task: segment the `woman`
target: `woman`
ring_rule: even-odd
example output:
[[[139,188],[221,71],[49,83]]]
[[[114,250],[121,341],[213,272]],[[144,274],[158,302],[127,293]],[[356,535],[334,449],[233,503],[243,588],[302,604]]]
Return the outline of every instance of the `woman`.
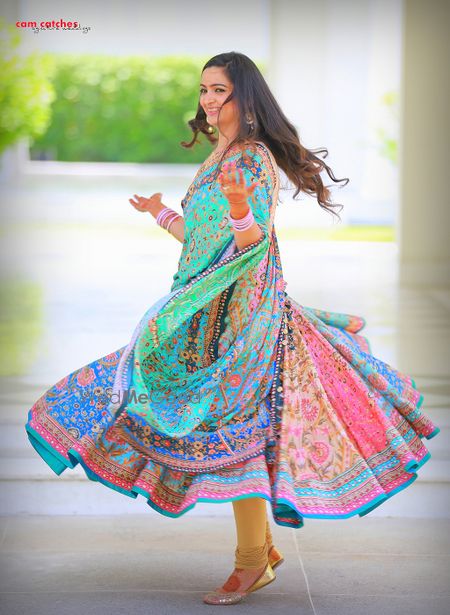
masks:
[[[411,378],[373,356],[367,338],[358,333],[366,325],[363,317],[302,306],[286,293],[274,224],[281,168],[297,189],[316,196],[320,206],[334,214],[319,173],[324,169],[336,181],[329,167],[300,143],[296,130],[282,112],[255,64],[245,55],[233,52],[214,56],[202,69],[198,110],[191,124],[193,141],[181,145],[192,147],[201,131],[216,147],[199,169],[182,202],[183,217],[163,205],[160,192],[148,198],[136,195],[129,201],[137,210],[151,213],[162,227],[184,244],[170,291],[146,311],[127,345],[65,376],[43,395],[30,410],[26,428],[31,444],[57,474],[80,463],[90,478],[133,498],[143,494],[150,506],[165,516],[180,517],[200,501],[232,501],[237,533],[235,568],[224,585],[203,596],[208,604],[232,604],[276,579],[273,571],[284,559],[273,543],[266,511],[266,499],[278,525],[301,529],[304,518],[344,518],[367,513],[418,478],[416,472],[431,456],[421,439],[434,437],[440,430],[420,409],[423,399]]]

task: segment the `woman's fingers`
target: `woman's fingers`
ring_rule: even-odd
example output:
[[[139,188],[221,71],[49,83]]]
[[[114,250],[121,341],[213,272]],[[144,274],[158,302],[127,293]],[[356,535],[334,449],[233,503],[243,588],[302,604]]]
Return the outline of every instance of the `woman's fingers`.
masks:
[[[254,192],[258,185],[258,182],[252,182],[247,186],[243,169],[230,162],[225,162],[222,167],[222,171],[219,173],[218,182],[228,198],[234,193],[245,194],[249,198],[253,197]]]
[[[132,199],[134,198],[129,198],[129,202],[133,205],[133,207],[139,211],[145,211],[148,209],[149,205],[149,199],[147,199],[136,194],[134,194],[135,200]]]
[[[245,186],[245,183],[243,175],[243,170],[230,162],[225,162],[223,166],[223,170],[220,175],[221,177],[220,181],[223,183],[225,182],[232,185],[237,187],[241,184]]]
[[[235,167],[229,162],[225,162],[224,165],[225,177],[229,183],[232,183],[233,179],[233,172]]]

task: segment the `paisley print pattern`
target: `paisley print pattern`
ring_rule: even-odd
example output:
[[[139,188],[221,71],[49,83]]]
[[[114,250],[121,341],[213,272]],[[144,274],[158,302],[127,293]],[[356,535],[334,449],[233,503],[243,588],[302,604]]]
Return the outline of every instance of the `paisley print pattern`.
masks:
[[[169,517],[180,517],[200,501],[227,501],[256,495],[270,502],[275,523],[299,529],[307,517],[336,518],[364,515],[415,480],[417,471],[431,456],[421,439],[430,439],[441,431],[421,409],[423,398],[410,377],[372,355],[369,341],[361,332],[366,323],[361,316],[302,306],[287,294],[274,222],[280,181],[275,159],[265,144],[259,142],[242,153],[236,146],[226,156],[243,169],[247,182],[257,182],[251,207],[263,237],[243,250],[237,250],[225,200],[216,180],[218,165],[213,156],[201,166],[181,203],[185,222],[185,236],[179,261],[169,292],[148,309],[136,327],[128,344],[64,376],[38,399],[28,413],[26,429],[31,445],[57,474],[81,464],[88,477],[132,498],[142,495],[153,509]]]

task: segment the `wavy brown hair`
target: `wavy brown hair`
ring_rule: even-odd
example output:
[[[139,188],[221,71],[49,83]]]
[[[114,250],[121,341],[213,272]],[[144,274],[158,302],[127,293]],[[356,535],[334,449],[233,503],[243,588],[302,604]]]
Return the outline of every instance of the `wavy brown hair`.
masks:
[[[234,97],[236,100],[240,118],[238,134],[224,150],[219,162],[218,169],[229,148],[239,143],[241,150],[257,141],[263,141],[272,152],[278,165],[296,188],[293,199],[302,191],[311,195],[315,195],[320,206],[340,218],[333,208],[343,208],[342,204],[336,204],[330,201],[330,186],[324,186],[320,174],[325,169],[331,179],[336,183],[349,182],[349,178],[337,179],[330,168],[317,154],[324,154],[324,159],[328,154],[328,150],[324,148],[313,150],[307,149],[301,142],[296,128],[286,117],[277,102],[263,76],[254,62],[244,54],[236,52],[227,52],[212,57],[203,67],[202,72],[209,67],[222,67],[233,85],[233,91],[225,101],[224,105]],[[198,134],[203,133],[211,144],[217,144],[218,138],[213,134],[214,130],[208,123],[205,112],[199,101],[196,114],[188,123],[193,132],[193,137],[190,142],[182,141],[181,145],[186,148],[191,148],[198,140]],[[252,117],[253,124],[247,123],[245,119],[247,114]]]

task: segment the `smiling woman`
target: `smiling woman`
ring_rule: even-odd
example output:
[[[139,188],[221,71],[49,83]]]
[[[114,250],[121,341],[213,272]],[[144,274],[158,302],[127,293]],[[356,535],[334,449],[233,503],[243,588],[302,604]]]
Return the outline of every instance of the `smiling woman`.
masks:
[[[222,149],[227,141],[227,137],[235,134],[239,121],[239,111],[235,99],[229,97],[233,90],[231,81],[227,78],[223,68],[217,67],[211,67],[205,69],[202,74],[202,80],[206,83],[201,83],[200,92],[200,103],[204,110],[208,119],[209,125],[218,127],[219,123],[218,120],[220,112],[220,127],[219,140],[217,148]],[[218,80],[222,82],[213,83]]]
[[[207,604],[233,604],[275,580],[274,568],[283,563],[283,556],[273,543],[266,502],[277,525],[299,529],[307,518],[333,519],[363,516],[412,483],[430,454],[421,439],[434,437],[440,430],[421,409],[423,398],[412,378],[371,354],[369,340],[360,333],[366,323],[362,316],[304,306],[287,294],[275,227],[281,167],[298,189],[315,195],[322,208],[332,211],[328,190],[319,176],[324,167],[336,182],[330,168],[301,144],[297,132],[284,115],[255,64],[243,54],[232,52],[213,57],[202,69],[197,115],[188,123],[194,133],[190,148],[202,132],[216,147],[197,172],[182,201],[183,216],[174,213],[161,202],[161,193],[129,200],[138,211],[150,212],[163,227],[184,241],[171,289],[145,312],[127,344],[60,379],[31,407],[26,428],[31,444],[57,474],[80,463],[89,477],[129,497],[144,496],[153,510],[176,519],[201,502],[232,502],[237,536],[235,567],[225,584],[203,597]]]

